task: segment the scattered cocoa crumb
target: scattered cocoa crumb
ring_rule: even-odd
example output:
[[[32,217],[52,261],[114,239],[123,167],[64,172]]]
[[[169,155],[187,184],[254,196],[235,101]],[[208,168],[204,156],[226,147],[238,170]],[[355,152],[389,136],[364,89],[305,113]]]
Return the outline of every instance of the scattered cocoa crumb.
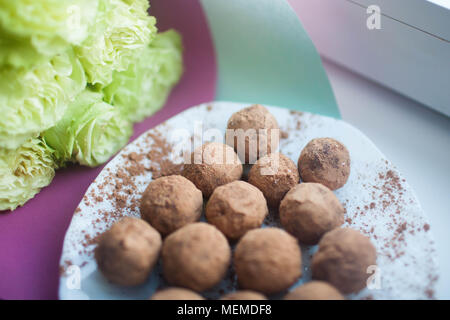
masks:
[[[123,167],[116,173],[109,172],[104,182],[98,185],[101,195],[95,193],[83,198],[83,202],[88,206],[108,199],[113,201],[113,210],[99,210],[97,219],[93,220],[94,230],[100,229],[95,227],[96,223],[108,226],[128,213],[139,213],[139,202],[140,196],[135,196],[137,187],[132,177],[152,172],[152,179],[181,172],[183,165],[173,163],[169,158],[172,147],[160,132],[154,131],[146,137],[146,146],[124,156],[125,162]],[[377,175],[378,179],[373,185],[365,184],[363,188],[371,188],[371,200],[364,204],[360,204],[354,212],[346,213],[345,222],[350,225],[358,224],[358,216],[374,214],[389,214],[391,221],[386,227],[391,232],[386,236],[377,234],[374,227],[363,223],[362,231],[383,244],[380,248],[380,254],[394,260],[405,254],[405,237],[415,232],[428,231],[431,227],[426,223],[421,227],[408,224],[403,220],[401,214],[404,209],[404,204],[413,200],[403,199],[404,188],[402,184],[403,180],[392,170],[388,168],[389,164],[386,160],[387,168]],[[291,110],[292,120],[287,131],[281,130],[281,139],[288,139],[290,135],[296,135],[295,130],[299,130],[306,125],[299,120],[302,113]],[[217,290],[221,295],[236,288],[237,280],[234,271],[231,267],[224,281],[225,289]],[[90,236],[83,230],[85,235],[83,241],[84,253],[90,255],[93,251],[93,246],[97,242],[99,235]],[[281,226],[277,210],[270,212],[266,219],[265,223],[275,226]],[[431,278],[425,294],[429,299],[434,297],[433,283],[437,280]],[[64,272],[71,263],[67,261],[60,268],[60,272]],[[110,185],[114,185],[114,191],[106,193]],[[78,207],[74,212],[78,213],[82,210]],[[208,111],[212,111],[212,106],[207,106]],[[370,294],[366,299],[374,299]],[[344,203],[350,203],[347,198]],[[167,286],[163,281],[161,286]]]
[[[61,276],[65,274],[66,270],[65,266],[61,265],[59,267],[59,275]]]
[[[289,111],[290,115],[297,116],[302,116],[303,114],[303,112],[292,110]]]
[[[435,294],[434,290],[430,289],[426,289],[428,290],[425,290],[425,295],[426,295],[428,299],[433,299]]]
[[[183,168],[183,164],[175,164],[169,160],[162,160],[159,164],[159,170],[149,170],[153,172],[152,173],[153,179],[159,178],[159,177],[171,175],[180,174]]]
[[[60,265],[59,270],[60,275],[64,275],[69,267],[73,264],[72,263],[70,260],[65,260],[63,263],[63,265]]]
[[[88,196],[84,196],[83,200],[86,206],[90,207],[103,201],[105,197],[112,202],[113,209],[109,211],[103,210],[98,211],[98,218],[93,222],[94,226],[101,222],[108,227],[121,218],[130,213],[138,215],[140,195],[137,192],[137,186],[134,177],[142,175],[150,171],[153,179],[163,176],[181,173],[182,165],[175,164],[169,159],[172,149],[172,145],[168,143],[161,133],[155,130],[149,133],[145,138],[145,148],[139,148],[140,152],[132,152],[127,155],[123,154],[124,160],[124,166],[120,168],[114,173],[107,171],[108,173],[102,183],[98,184],[98,191],[92,189]],[[86,255],[91,255],[93,251],[92,245],[96,244],[100,231],[93,237],[87,236],[87,232],[82,244]],[[113,186],[112,192],[106,192],[106,186]],[[77,212],[81,211],[78,207]],[[150,165],[144,164],[150,162]]]
[[[398,226],[397,231],[397,233],[401,233],[406,230],[406,222],[402,223],[402,224]]]

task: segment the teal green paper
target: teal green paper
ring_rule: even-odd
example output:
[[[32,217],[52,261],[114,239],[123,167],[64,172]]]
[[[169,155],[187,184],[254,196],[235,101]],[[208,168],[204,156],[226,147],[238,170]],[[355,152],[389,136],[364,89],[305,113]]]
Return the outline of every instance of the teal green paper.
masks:
[[[333,117],[340,118],[339,110],[332,90],[319,56],[313,44],[301,24],[295,13],[286,0],[200,0],[207,16],[215,44],[218,63],[218,83],[216,100],[224,100],[268,104],[281,106],[296,110],[316,113]]]

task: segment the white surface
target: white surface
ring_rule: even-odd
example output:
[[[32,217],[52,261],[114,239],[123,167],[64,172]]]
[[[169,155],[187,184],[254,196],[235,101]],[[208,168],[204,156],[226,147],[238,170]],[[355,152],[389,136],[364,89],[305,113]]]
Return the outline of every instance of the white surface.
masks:
[[[428,1],[436,4],[448,9],[450,9],[450,0],[426,0]]]
[[[430,107],[450,116],[450,96],[449,92],[450,76],[450,10],[435,5],[422,0],[299,0],[290,0],[296,10],[302,23],[320,54],[346,67]],[[365,7],[372,4],[379,5],[381,12],[379,29],[368,30],[367,25],[368,15]]]
[[[346,218],[352,218],[344,224],[361,231],[370,237],[377,250],[377,264],[381,281],[381,288],[374,290],[364,289],[354,298],[397,299],[420,299],[427,298],[429,290],[435,286],[431,280],[436,276],[437,270],[432,234],[423,227],[428,221],[408,184],[404,182],[394,167],[366,136],[350,125],[340,120],[305,113],[301,115],[292,113],[288,110],[269,106],[270,112],[276,117],[281,129],[289,133],[288,138],[282,140],[280,144],[281,151],[295,161],[303,148],[311,139],[319,137],[332,137],[342,142],[349,150],[351,157],[351,174],[346,184],[334,193],[346,207]],[[87,235],[93,239],[121,217],[109,217],[107,221],[103,221],[101,211],[113,212],[115,197],[106,197],[120,181],[107,178],[126,167],[126,160],[131,152],[147,154],[152,148],[152,141],[145,134],[124,148],[103,170],[87,190],[85,198],[79,205],[66,234],[60,263],[63,268],[70,266],[80,266],[81,276],[81,288],[66,285],[73,284],[73,273],[64,273],[60,280],[60,299],[77,299],[81,298],[100,299],[132,298],[145,299],[151,296],[161,279],[158,271],[153,271],[151,278],[143,285],[136,288],[125,288],[108,283],[99,272],[92,254],[96,244],[84,245]],[[215,128],[224,133],[228,119],[231,114],[249,105],[225,102],[214,102],[191,108],[170,119],[166,123],[148,131],[163,133],[167,141],[177,145],[181,142],[175,129],[186,129],[188,134],[184,136],[187,142],[194,133],[195,121],[202,121],[204,130]],[[142,193],[151,179],[151,172],[146,171],[139,175],[128,175],[129,179],[133,180],[136,187],[129,196],[125,190],[118,189],[126,197],[129,204],[139,200]],[[309,265],[310,255],[316,250],[317,246],[302,246],[303,258],[303,275],[297,284],[309,280],[311,276]],[[391,180],[379,179],[380,174],[386,175],[388,171],[399,177],[400,188],[394,187]],[[123,216],[140,216],[139,208],[130,206],[120,210]],[[228,277],[220,284],[221,288],[236,288],[236,282]],[[210,298],[217,298],[221,295],[217,287],[204,295]],[[150,160],[145,157],[138,161],[147,168],[151,165]],[[265,222],[271,226],[278,226],[277,219],[273,217]],[[406,226],[406,231],[398,233],[401,225]],[[172,151],[177,159],[180,148]],[[94,200],[98,196],[102,196],[103,200],[99,202]],[[386,188],[392,190],[386,197]],[[297,125],[300,120],[301,128]]]
[[[381,13],[384,17],[394,19],[400,23],[405,24],[421,32],[425,32],[433,36],[450,41],[450,20],[450,11],[446,6],[442,6],[443,3],[439,4],[432,1],[418,0],[379,0],[375,1],[371,0],[344,0],[346,1],[361,5],[366,8],[374,4],[380,7]],[[414,43],[409,48],[411,49],[415,48]],[[449,0],[445,0],[448,8]]]
[[[450,221],[450,118],[434,112],[415,102],[378,85],[325,60],[324,64],[336,96],[343,118],[366,134],[388,158],[399,168],[415,191],[424,210],[431,219],[431,229],[435,238],[441,270],[441,275],[437,287],[437,297],[443,299],[450,299]]]

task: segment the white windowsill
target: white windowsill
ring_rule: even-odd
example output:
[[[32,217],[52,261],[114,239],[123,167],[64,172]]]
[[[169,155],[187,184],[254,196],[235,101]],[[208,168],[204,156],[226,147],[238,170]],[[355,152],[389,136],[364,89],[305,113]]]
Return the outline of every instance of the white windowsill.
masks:
[[[429,216],[431,223],[431,229],[435,238],[441,272],[441,276],[437,285],[437,298],[442,299],[450,299],[450,274],[445,271],[450,270],[450,252],[449,248],[450,238],[450,119],[392,91],[380,86],[330,62],[325,61],[324,65],[330,79],[343,118],[364,132],[395,165],[399,168],[415,191],[424,210]]]

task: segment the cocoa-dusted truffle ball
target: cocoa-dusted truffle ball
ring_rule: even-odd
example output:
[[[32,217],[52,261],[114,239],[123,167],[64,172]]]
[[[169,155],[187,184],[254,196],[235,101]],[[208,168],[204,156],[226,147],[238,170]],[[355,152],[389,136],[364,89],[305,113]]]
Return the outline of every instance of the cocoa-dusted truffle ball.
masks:
[[[151,300],[204,300],[204,298],[197,293],[188,289],[183,288],[171,287],[172,288],[167,288],[156,292],[151,298]]]
[[[319,243],[319,248],[313,257],[312,262],[312,275],[314,279],[327,281],[333,285],[344,294],[357,292],[366,287],[366,282],[371,273],[367,273],[367,267],[376,264],[376,250],[370,240],[370,239],[363,235],[358,231],[348,228],[342,228],[333,230],[325,234]]]
[[[345,300],[344,296],[333,286],[323,281],[311,281],[307,283],[296,288],[287,294],[284,298],[284,300]]]
[[[125,217],[114,225],[100,236],[95,252],[95,257],[99,269],[108,280],[119,285],[130,286],[139,285],[146,281],[152,270],[158,258],[162,242],[160,234],[146,222],[140,219],[129,217]]]
[[[192,182],[180,175],[173,175],[159,178],[151,182],[146,189],[142,196],[140,210],[142,218],[147,221],[162,234],[166,235],[187,224],[197,221],[201,216],[203,205],[203,200],[202,193]]]
[[[279,130],[278,123],[272,114],[262,105],[256,104],[241,110],[233,114],[228,121],[226,135],[226,140],[238,153],[240,158],[247,163],[254,163],[258,158],[275,151],[278,147],[279,139],[277,134],[272,140],[272,130]]]
[[[318,243],[321,237],[327,232],[342,225],[344,221],[344,209],[334,193],[322,184],[314,183],[301,183],[290,190],[283,199],[280,204],[279,213],[282,226],[302,243],[313,245]]]
[[[202,191],[204,197],[209,197],[216,187],[223,185],[241,178],[243,171],[243,167],[237,155],[230,146],[220,143],[212,142],[214,143],[207,143],[196,149],[191,155],[191,163],[184,165],[182,175],[194,183],[198,189]]]
[[[294,283],[301,275],[301,251],[296,239],[283,230],[278,228],[264,228],[249,231],[242,237],[237,246],[234,255],[234,266],[240,287],[244,289],[248,289],[270,294],[282,291],[286,289]]]
[[[248,182],[255,186],[262,191],[267,201],[269,206],[278,208],[281,200],[290,189],[299,183],[299,174],[296,166],[294,162],[286,156],[280,153],[273,153],[259,159],[252,167],[249,174]]]
[[[310,141],[302,151],[298,160],[298,167],[302,181],[307,182],[315,182],[320,183],[326,186],[330,189],[335,190],[343,186],[347,181],[350,174],[350,158],[349,153],[345,146],[336,140],[331,138],[318,138]]]
[[[225,295],[220,299],[222,300],[268,300],[265,296],[260,293],[248,290],[239,290],[241,291],[236,291]]]
[[[268,213],[266,201],[261,191],[252,185],[243,181],[235,181],[219,187],[215,189],[206,206],[206,217],[209,223],[214,225],[230,239],[237,239],[244,235],[248,230],[261,227],[264,219]]]
[[[162,251],[163,271],[165,279],[171,284],[178,286],[186,287],[199,292],[205,290],[209,289],[221,281],[225,274],[230,262],[231,252],[228,242],[224,235],[215,227],[206,223],[199,222],[184,226],[171,234],[165,239]]]

